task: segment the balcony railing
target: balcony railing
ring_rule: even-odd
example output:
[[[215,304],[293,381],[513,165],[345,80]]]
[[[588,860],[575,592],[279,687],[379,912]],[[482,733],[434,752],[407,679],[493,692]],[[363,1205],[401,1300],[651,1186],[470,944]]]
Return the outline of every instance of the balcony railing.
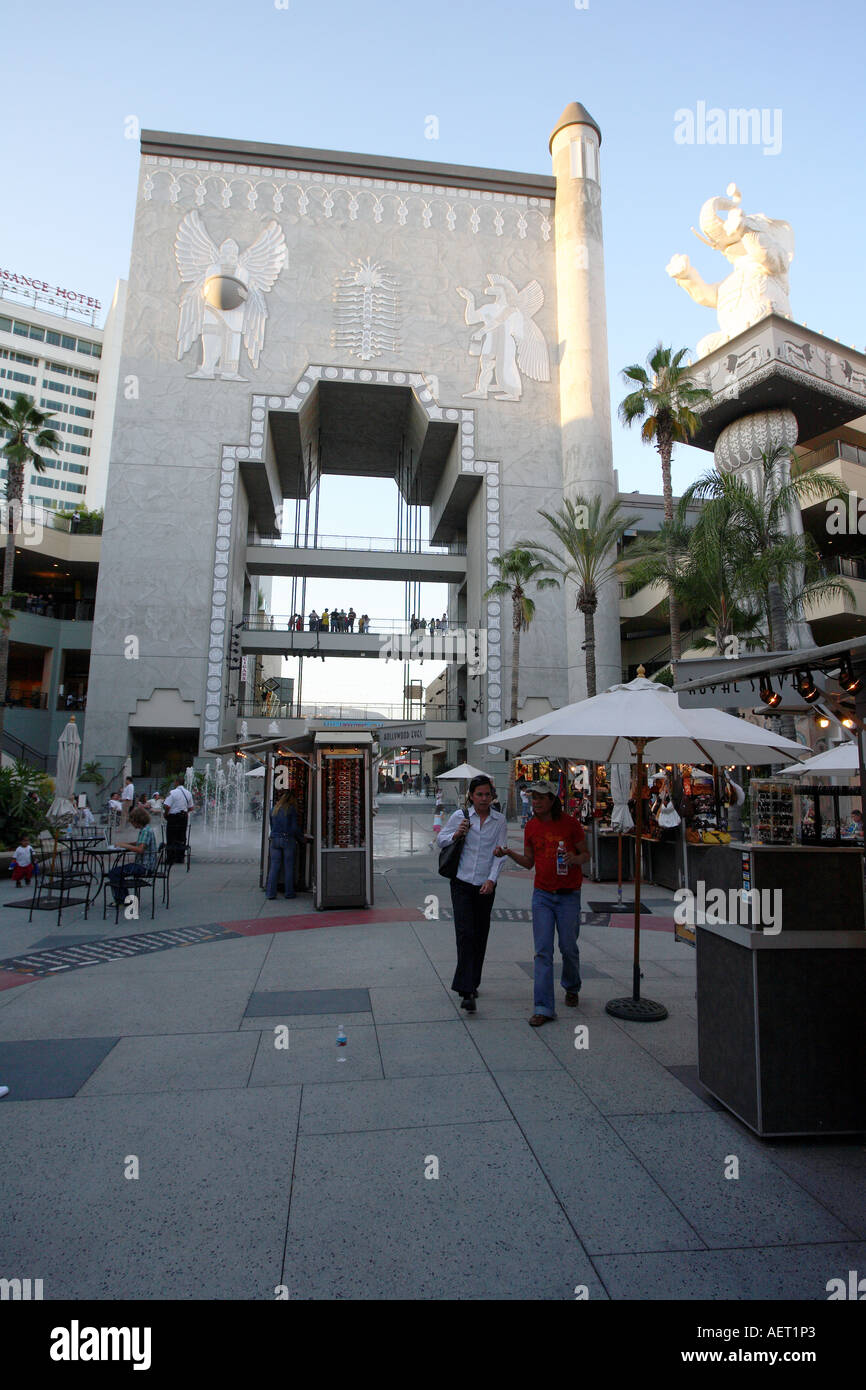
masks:
[[[849,579],[866,580],[866,558],[856,557],[833,556],[821,558],[821,572],[823,576],[828,577],[838,576]]]
[[[416,635],[442,637],[465,631],[466,624],[448,622],[446,627],[433,628],[428,620],[425,627],[414,627],[402,619],[370,619],[365,633],[359,633],[357,616],[352,631],[335,633],[336,635],[359,636],[369,635],[374,636]],[[245,615],[243,619],[243,629],[249,631],[297,632],[315,633],[317,629],[311,629],[308,618],[302,620],[302,626],[296,626],[297,614],[294,619],[289,615],[273,615],[258,613],[254,615]],[[336,630],[329,625],[328,629],[319,627],[318,632],[322,635],[334,634]]]
[[[466,554],[466,542],[454,542],[447,545],[435,545],[426,540],[416,541],[403,538],[320,534],[313,536],[294,538],[285,534],[277,540],[267,541],[251,538],[248,544],[263,544],[302,549],[332,549],[354,551],[442,556]]]
[[[94,605],[92,601],[79,600],[63,601],[56,601],[49,595],[28,595],[22,598],[12,598],[10,605],[15,611],[66,621],[92,621]]]
[[[866,467],[866,449],[860,448],[844,441],[836,440],[806,454],[797,456],[796,463],[800,471],[810,471],[837,460],[841,460]]]
[[[4,705],[8,708],[48,709],[48,692],[27,690],[13,683],[7,690]]]

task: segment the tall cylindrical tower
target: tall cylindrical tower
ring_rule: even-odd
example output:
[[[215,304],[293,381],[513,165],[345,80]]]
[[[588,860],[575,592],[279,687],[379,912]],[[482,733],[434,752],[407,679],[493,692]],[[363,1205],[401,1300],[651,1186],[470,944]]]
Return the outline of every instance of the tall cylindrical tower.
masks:
[[[555,247],[560,358],[559,373],[563,490],[565,498],[601,496],[605,504],[615,496],[611,433],[599,152],[602,132],[582,104],[573,101],[566,107],[551,136],[550,146],[556,183],[555,214]],[[595,620],[597,691],[621,680],[618,585],[614,581],[603,587]],[[574,702],[586,696],[583,616],[574,609],[574,587],[570,584],[566,597],[569,699]]]

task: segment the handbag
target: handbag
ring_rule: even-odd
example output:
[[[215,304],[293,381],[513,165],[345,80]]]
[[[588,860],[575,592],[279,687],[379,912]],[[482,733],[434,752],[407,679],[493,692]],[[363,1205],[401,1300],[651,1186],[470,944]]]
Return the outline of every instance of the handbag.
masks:
[[[464,838],[454,840],[440,851],[438,869],[439,875],[452,881],[456,877],[465,842]]]

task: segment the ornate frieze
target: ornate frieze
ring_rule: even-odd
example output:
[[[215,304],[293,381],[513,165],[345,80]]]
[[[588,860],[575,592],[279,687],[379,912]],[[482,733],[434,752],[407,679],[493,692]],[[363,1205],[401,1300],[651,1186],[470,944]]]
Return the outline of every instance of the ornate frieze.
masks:
[[[553,200],[524,195],[342,175],[175,159],[146,154],[141,192],[142,201],[164,200],[179,206],[231,208],[274,213],[290,212],[313,221],[327,221],[339,210],[351,221],[419,229],[482,232],[551,241]]]

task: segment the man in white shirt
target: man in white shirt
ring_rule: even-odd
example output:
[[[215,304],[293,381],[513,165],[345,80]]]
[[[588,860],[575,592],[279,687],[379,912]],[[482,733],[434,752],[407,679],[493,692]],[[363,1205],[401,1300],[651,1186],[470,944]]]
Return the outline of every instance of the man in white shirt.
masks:
[[[122,824],[126,825],[130,812],[133,808],[135,791],[133,782],[131,777],[127,777],[121,794],[122,812]]]
[[[451,815],[437,841],[441,850],[456,840],[464,840],[456,877],[451,879],[451,892],[457,948],[457,964],[451,989],[461,994],[461,1007],[471,1014],[476,1012],[476,999],[481,978],[496,884],[504,860],[494,857],[495,848],[507,846],[507,823],[505,815],[492,809],[491,803],[496,793],[489,777],[481,775],[472,779],[469,786],[470,809],[466,814],[461,808]]]
[[[180,779],[175,779],[163,803],[166,827],[166,858],[168,863],[182,863],[184,858],[187,832],[188,816],[194,805],[193,798]]]

